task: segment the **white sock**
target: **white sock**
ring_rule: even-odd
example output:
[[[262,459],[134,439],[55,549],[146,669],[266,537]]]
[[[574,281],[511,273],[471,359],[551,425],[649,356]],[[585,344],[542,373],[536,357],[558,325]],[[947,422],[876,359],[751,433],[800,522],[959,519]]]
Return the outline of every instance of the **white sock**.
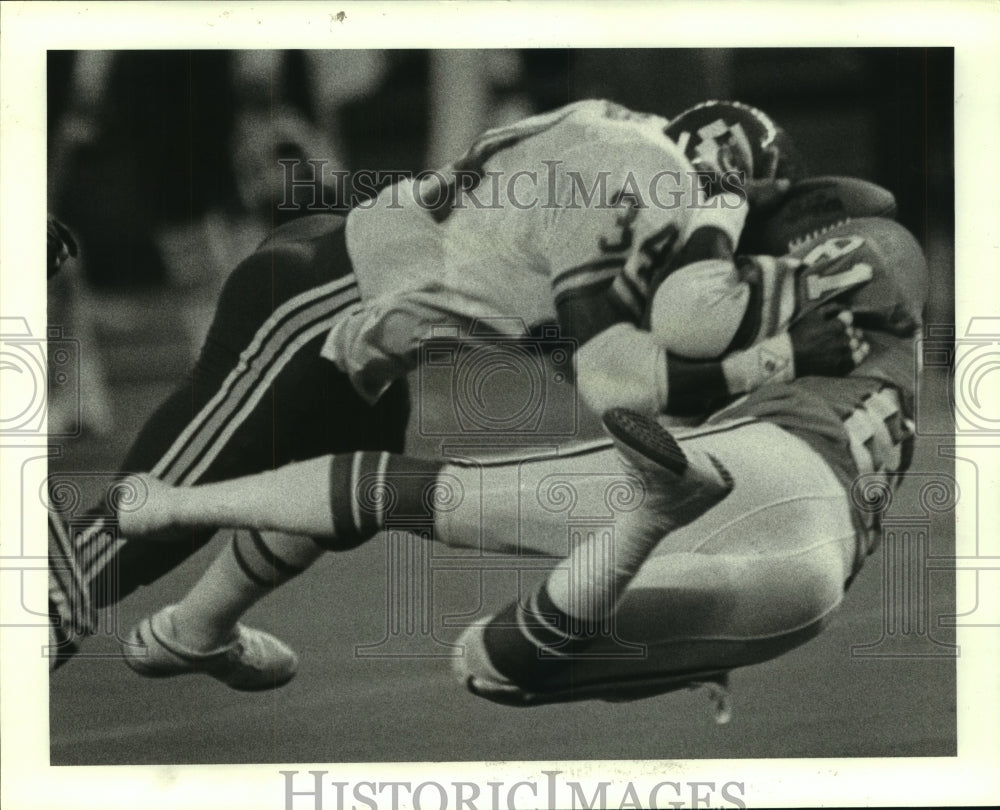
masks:
[[[192,650],[204,651],[221,646],[228,642],[240,617],[256,602],[309,567],[324,551],[312,538],[271,532],[261,533],[254,530],[237,530],[209,568],[177,606],[173,614],[174,628],[179,642]]]

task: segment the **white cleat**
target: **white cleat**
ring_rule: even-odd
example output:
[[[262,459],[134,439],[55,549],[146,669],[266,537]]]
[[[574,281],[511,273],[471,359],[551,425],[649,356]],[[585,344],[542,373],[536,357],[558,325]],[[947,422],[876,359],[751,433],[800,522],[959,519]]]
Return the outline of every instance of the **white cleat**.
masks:
[[[162,678],[188,674],[206,674],[239,691],[260,691],[278,688],[289,682],[297,672],[298,659],[293,650],[273,636],[263,631],[237,624],[231,641],[224,646],[205,652],[188,649],[176,639],[172,620],[173,606],[169,606],[154,615],[144,618],[131,630],[121,647],[126,664],[144,678]]]
[[[700,451],[685,451],[671,434],[651,418],[628,409],[614,408],[603,414],[604,425],[614,440],[623,465],[641,481],[646,491],[640,512],[645,515],[649,530],[667,532],[688,524],[722,501],[732,489],[733,481],[728,471],[715,457]]]

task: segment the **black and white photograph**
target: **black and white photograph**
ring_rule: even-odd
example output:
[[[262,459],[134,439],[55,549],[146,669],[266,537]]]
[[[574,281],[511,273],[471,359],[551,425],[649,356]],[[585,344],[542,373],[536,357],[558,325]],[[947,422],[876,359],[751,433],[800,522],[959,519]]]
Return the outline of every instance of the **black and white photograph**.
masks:
[[[519,808],[991,805],[999,800],[996,669],[1000,650],[995,491],[1000,434],[997,159],[1000,27],[983,5],[823,4],[401,3],[4,4],[0,380],[4,807]]]

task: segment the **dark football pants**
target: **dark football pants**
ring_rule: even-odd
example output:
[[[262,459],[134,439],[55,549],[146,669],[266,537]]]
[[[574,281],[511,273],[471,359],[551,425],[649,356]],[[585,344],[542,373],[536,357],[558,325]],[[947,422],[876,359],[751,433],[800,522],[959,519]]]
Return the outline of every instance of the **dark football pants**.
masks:
[[[273,469],[294,460],[356,450],[402,451],[410,405],[405,380],[393,385],[373,407],[359,397],[344,374],[319,354],[330,327],[360,301],[346,246],[343,217],[319,215],[296,220],[275,230],[262,246],[234,270],[223,288],[205,344],[190,376],[146,422],[123,463],[123,472],[150,472],[169,483],[183,485],[211,482]],[[156,540],[131,541],[117,536],[114,522],[94,515],[82,531],[76,530],[75,546],[96,606],[108,605],[167,573],[211,539],[213,530],[179,530]]]

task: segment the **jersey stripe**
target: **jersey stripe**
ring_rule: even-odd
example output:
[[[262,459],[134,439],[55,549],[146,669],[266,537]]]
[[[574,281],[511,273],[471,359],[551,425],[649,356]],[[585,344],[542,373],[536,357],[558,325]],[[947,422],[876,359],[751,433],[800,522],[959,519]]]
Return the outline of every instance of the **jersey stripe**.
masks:
[[[580,284],[571,288],[563,290],[555,294],[554,301],[557,306],[564,303],[570,299],[581,298],[600,293],[608,289],[618,271],[605,271],[603,277],[595,274],[594,278],[587,284]]]
[[[566,293],[571,292],[577,287],[591,285],[598,281],[604,281],[615,276],[625,263],[625,259],[621,257],[608,257],[571,268],[560,272],[553,277],[551,283],[554,295],[557,299]]]
[[[743,317],[724,353],[727,355],[738,350],[744,350],[753,344],[755,340],[761,336],[762,312],[764,305],[764,293],[766,286],[761,277],[749,277],[745,281],[749,290],[749,297],[746,304]]]

